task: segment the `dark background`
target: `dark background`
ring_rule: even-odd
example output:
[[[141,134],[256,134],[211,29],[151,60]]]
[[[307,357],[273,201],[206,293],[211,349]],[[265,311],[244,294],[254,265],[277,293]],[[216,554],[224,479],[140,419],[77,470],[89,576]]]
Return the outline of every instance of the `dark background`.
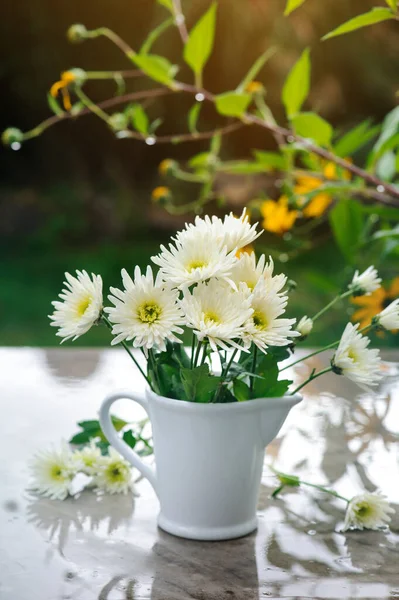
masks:
[[[171,217],[150,203],[151,190],[162,183],[156,167],[165,156],[184,161],[206,146],[200,143],[150,147],[137,141],[119,140],[96,117],[88,116],[60,124],[33,140],[25,143],[18,152],[0,146],[0,344],[57,344],[45,316],[50,310],[49,303],[59,291],[64,269],[85,268],[101,272],[107,284],[118,284],[120,266],[146,264],[162,239],[183,221]],[[312,46],[313,78],[309,105],[342,131],[369,116],[377,123],[395,106],[399,60],[399,28],[396,22],[378,25],[325,43],[318,42],[322,35],[345,20],[372,7],[376,3],[368,0],[309,0],[288,18],[283,18],[284,0],[219,0],[216,47],[205,73],[205,87],[216,93],[234,88],[258,56],[272,44],[279,50],[259,75],[267,90],[267,101],[278,118],[283,119],[280,100],[281,86],[288,71],[305,46]],[[91,70],[128,69],[132,65],[107,39],[97,39],[73,46],[66,41],[65,32],[72,23],[83,23],[90,29],[105,25],[114,30],[134,48],[138,48],[150,30],[166,16],[166,11],[153,0],[55,2],[51,0],[3,2],[0,8],[1,97],[0,130],[12,125],[26,131],[50,115],[45,95],[62,70],[75,67]],[[187,97],[174,95],[154,101],[147,109],[151,117],[165,119],[159,134],[186,131],[186,114],[193,101]],[[268,134],[249,127],[224,139],[222,157],[247,157],[251,148],[273,149],[273,143]],[[181,42],[176,30],[169,30],[153,50],[180,64]],[[116,90],[113,82],[92,82],[84,88],[95,101],[111,97]],[[182,0],[189,29],[210,3],[202,0]],[[231,202],[234,207],[251,199],[249,183],[235,180],[232,184]],[[343,260],[332,250],[326,264],[319,269],[333,274],[345,267]],[[202,129],[212,128],[218,121],[211,109],[204,107],[200,123]],[[304,272],[320,259],[309,256],[284,269]],[[128,80],[128,91],[146,89],[148,82]],[[94,344],[106,341],[100,331],[81,343]],[[185,185],[179,192],[189,198],[196,190]],[[178,78],[190,81],[190,73],[183,65]],[[323,293],[314,305],[324,301]]]

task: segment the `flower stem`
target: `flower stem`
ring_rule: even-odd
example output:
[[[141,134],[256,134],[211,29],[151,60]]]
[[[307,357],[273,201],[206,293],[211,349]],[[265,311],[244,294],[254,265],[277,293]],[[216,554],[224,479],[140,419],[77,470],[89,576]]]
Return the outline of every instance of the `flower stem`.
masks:
[[[348,291],[336,296],[334,299],[323,308],[314,316],[312,318],[313,322],[317,319],[334,305],[338,300],[343,299],[353,294],[353,290]]]
[[[303,388],[306,385],[315,379],[324,374],[328,372],[332,371],[332,367],[327,367],[327,368],[317,373],[312,372],[311,376],[304,382],[295,389],[291,394],[292,395],[293,395]]]
[[[193,367],[195,348],[196,337],[193,331],[192,336],[191,350],[190,363],[190,368],[193,369]]]
[[[334,347],[338,345],[339,344],[339,340],[331,344],[313,352],[305,356],[300,358],[292,363],[291,363],[280,369],[280,373],[281,372],[289,368],[294,366],[299,363],[325,351]]]
[[[200,352],[202,345],[202,341],[199,340],[198,343],[196,351],[194,360],[193,367],[194,368],[198,366],[198,363]]]
[[[161,388],[160,381],[158,375],[155,358],[154,355],[152,348],[148,350],[149,359],[152,363],[152,368],[157,385],[159,394],[161,394]]]
[[[133,354],[124,340],[123,339],[120,343],[124,348],[127,352],[144,378],[150,386],[150,383],[148,378],[145,374],[143,370],[135,358]],[[103,321],[110,331],[112,331],[112,325],[105,315],[103,314],[101,317],[102,321]]]
[[[258,346],[254,345],[253,355],[251,372],[252,372],[253,376],[255,374],[257,358],[257,347]],[[250,384],[250,392],[252,398],[253,389],[254,385],[254,377],[251,377]]]
[[[350,500],[342,496],[333,490],[331,490],[322,486],[305,481],[301,480],[300,479],[300,484],[315,488],[325,493],[327,493],[331,495],[348,503],[350,502]]]

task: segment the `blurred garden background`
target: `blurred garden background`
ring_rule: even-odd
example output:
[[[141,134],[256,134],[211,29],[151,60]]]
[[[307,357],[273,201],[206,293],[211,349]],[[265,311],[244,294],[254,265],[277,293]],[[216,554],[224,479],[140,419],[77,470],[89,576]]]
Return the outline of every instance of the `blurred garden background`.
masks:
[[[194,155],[209,148],[209,141],[149,145],[134,139],[122,139],[92,115],[60,123],[17,150],[0,146],[0,345],[58,345],[47,317],[51,310],[50,303],[60,291],[64,272],[78,268],[102,274],[106,288],[119,283],[122,266],[131,271],[136,263],[144,267],[163,241],[194,214],[172,215],[151,199],[152,190],[158,186],[168,186],[176,197],[187,203],[198,193],[197,184],[171,180],[157,168],[166,157],[184,164]],[[235,88],[259,55],[270,45],[278,48],[272,59],[263,67],[258,77],[267,92],[267,102],[277,119],[284,120],[280,92],[287,73],[305,47],[312,46],[312,87],[307,103],[341,132],[366,119],[377,125],[397,106],[399,85],[398,22],[382,23],[343,37],[338,41],[320,42],[322,35],[341,23],[377,4],[371,0],[333,1],[309,0],[288,18],[283,16],[284,0],[218,0],[216,45],[204,72],[204,86],[216,94]],[[72,23],[84,23],[89,29],[105,25],[116,32],[134,48],[138,48],[152,28],[164,17],[164,8],[154,0],[133,0],[129,2],[76,1],[55,4],[49,0],[32,0],[27,4],[3,3],[1,7],[1,95],[0,130],[13,126],[27,131],[50,115],[45,95],[64,69],[79,67],[86,70],[129,69],[128,60],[106,39],[100,38],[81,45],[68,44],[65,33]],[[295,243],[295,230],[281,235],[265,230],[255,250],[273,255],[277,272],[284,271],[298,283],[288,312],[300,316],[314,313],[350,281],[354,268],[364,268],[373,262],[382,274],[386,291],[375,297],[365,310],[374,311],[399,294],[398,236],[378,236],[372,244],[358,244],[349,257],[337,243],[327,220],[314,227],[301,230],[301,242]],[[216,182],[225,202],[208,204],[204,212],[222,214],[231,210],[238,213],[257,196],[269,197],[269,175],[221,173]],[[276,141],[263,129],[247,126],[224,137],[220,156],[230,160],[247,159],[253,149],[274,151]],[[161,118],[160,134],[184,132],[192,100],[184,95],[157,98],[145,107],[151,119]],[[329,313],[323,326],[318,325],[309,341],[315,345],[338,339],[348,317],[357,307],[342,303]],[[182,46],[176,29],[171,28],[156,43],[156,52],[179,64]],[[88,94],[96,103],[115,94],[115,81],[87,82]],[[182,0],[189,30],[209,6],[208,0]],[[76,342],[81,345],[108,345],[109,333],[99,327]],[[203,129],[218,127],[221,117],[204,104],[201,115]],[[127,80],[127,92],[145,89],[139,77]],[[373,138],[354,157],[361,163],[373,143]],[[387,336],[378,342],[389,346],[398,345],[398,335]],[[182,66],[178,79],[190,80],[189,68]],[[364,219],[375,214],[369,210]]]

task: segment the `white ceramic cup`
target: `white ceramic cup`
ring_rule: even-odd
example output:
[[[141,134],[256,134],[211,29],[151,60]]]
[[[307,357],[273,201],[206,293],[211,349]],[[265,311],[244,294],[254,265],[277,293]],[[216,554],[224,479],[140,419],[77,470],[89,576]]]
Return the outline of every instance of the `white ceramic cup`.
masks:
[[[181,537],[199,540],[220,540],[236,538],[252,532],[257,526],[256,510],[264,457],[264,449],[274,439],[292,407],[302,400],[299,394],[277,398],[263,398],[240,402],[220,404],[201,404],[162,397],[147,389],[144,396],[123,392],[113,394],[104,400],[100,410],[100,423],[105,436],[114,448],[146,477],[152,485],[159,499],[160,509],[158,524],[163,530]],[[126,397],[140,404],[148,413],[152,426],[156,470],[143,463],[139,455],[124,442],[113,427],[110,416],[110,409],[115,401]]]

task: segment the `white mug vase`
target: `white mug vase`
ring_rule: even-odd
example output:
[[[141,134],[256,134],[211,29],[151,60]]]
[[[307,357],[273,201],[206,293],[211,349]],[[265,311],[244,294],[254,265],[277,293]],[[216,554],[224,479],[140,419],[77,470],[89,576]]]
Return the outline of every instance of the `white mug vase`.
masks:
[[[262,398],[241,402],[218,404],[201,404],[162,397],[147,389],[144,396],[123,392],[113,394],[104,400],[100,410],[100,421],[103,432],[111,445],[151,483],[160,502],[159,527],[170,534],[185,538],[199,540],[223,540],[241,537],[255,530],[257,526],[256,511],[264,458],[265,447],[275,438],[292,407],[301,401],[302,397],[298,394],[275,398]],[[151,420],[156,470],[143,462],[137,453],[124,442],[113,427],[110,415],[111,406],[118,400],[127,398],[135,401],[145,409]]]

